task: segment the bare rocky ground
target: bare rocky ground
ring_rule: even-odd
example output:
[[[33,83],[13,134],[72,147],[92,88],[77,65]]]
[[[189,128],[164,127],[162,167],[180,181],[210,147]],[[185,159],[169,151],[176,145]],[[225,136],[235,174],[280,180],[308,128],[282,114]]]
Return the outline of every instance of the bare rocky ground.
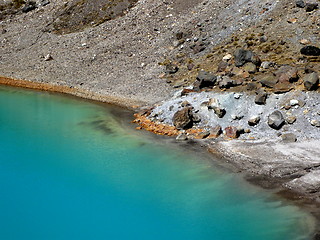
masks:
[[[279,187],[286,190],[286,196],[296,199],[312,199],[312,212],[317,216],[320,197],[319,189],[320,145],[319,84],[320,62],[319,40],[320,18],[319,1],[227,0],[129,0],[125,1],[81,0],[66,1],[56,0],[41,0],[25,2],[21,0],[1,0],[0,8],[0,76],[40,83],[39,88],[43,82],[60,87],[62,91],[74,94],[86,90],[85,97],[93,99],[95,95],[104,96],[103,101],[114,103],[121,99],[122,105],[148,107],[144,114],[147,120],[167,131],[179,135],[179,139],[202,138],[202,144],[206,144],[213,153],[223,156],[226,163],[245,173],[248,178],[266,187]],[[183,114],[174,117],[181,109]],[[230,142],[228,138],[238,138]],[[67,87],[75,91],[66,91]],[[15,85],[14,80],[9,83]]]

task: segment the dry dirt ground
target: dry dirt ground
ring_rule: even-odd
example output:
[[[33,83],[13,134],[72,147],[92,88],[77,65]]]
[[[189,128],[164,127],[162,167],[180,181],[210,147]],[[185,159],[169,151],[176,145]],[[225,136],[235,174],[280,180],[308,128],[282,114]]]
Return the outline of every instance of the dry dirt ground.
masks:
[[[71,1],[51,0],[49,4],[42,4],[44,0],[36,2],[38,8],[24,13],[18,9],[15,14],[5,14],[2,10],[2,20],[0,24],[0,75],[19,79],[63,85],[84,89],[104,95],[122,98],[130,103],[153,103],[169,97],[173,90],[162,77],[164,67],[157,64],[168,58],[172,58],[177,53],[173,46],[178,32],[185,31],[190,39],[205,38],[208,51],[231,34],[240,29],[257,24],[260,20],[267,19],[277,5],[285,5],[287,1],[276,2],[268,0],[258,1],[250,0],[226,1],[208,0],[187,1],[151,0],[127,1],[127,5],[117,10],[112,19],[108,21],[110,11],[102,15],[103,7],[92,10],[91,5],[86,3],[91,1]],[[197,58],[203,55],[206,51],[196,54],[185,47],[186,57]],[[88,23],[87,19],[92,19],[91,12],[97,20]],[[101,1],[96,0],[97,4],[101,6]]]

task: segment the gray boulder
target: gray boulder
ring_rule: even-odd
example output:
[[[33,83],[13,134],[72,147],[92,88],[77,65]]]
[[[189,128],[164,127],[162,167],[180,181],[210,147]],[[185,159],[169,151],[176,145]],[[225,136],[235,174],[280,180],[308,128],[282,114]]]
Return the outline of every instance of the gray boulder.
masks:
[[[262,91],[261,91],[259,92],[258,92],[255,98],[255,103],[259,105],[264,105],[266,104],[266,100],[268,95],[266,92]]]
[[[304,85],[307,90],[310,90],[317,89],[319,81],[319,78],[318,73],[314,72],[313,73],[307,74],[304,78]]]
[[[272,128],[277,130],[281,129],[281,127],[285,124],[285,120],[281,112],[277,110],[275,111],[268,116],[268,125]]]

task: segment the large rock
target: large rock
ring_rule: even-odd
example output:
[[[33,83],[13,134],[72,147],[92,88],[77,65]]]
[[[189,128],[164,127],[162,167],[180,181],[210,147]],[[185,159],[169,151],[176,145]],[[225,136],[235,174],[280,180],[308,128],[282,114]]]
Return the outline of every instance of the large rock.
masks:
[[[273,88],[278,82],[278,78],[273,74],[267,74],[267,75],[263,77],[260,81],[261,84],[266,87]]]
[[[202,70],[201,69],[198,73],[196,80],[196,81],[194,84],[194,90],[196,90],[198,91],[204,88],[211,88],[214,86],[215,86],[217,79],[217,75],[216,77],[213,73]]]
[[[297,138],[295,134],[291,133],[288,133],[281,135],[282,141],[286,143],[290,143],[298,141],[297,140]]]
[[[304,47],[300,50],[301,54],[309,56],[320,56],[320,49],[317,47],[309,45],[309,46]]]
[[[250,62],[251,62],[257,66],[260,66],[261,62],[260,58],[253,52],[249,50],[239,49],[237,49],[234,53],[235,65],[238,67],[240,67],[244,65],[245,63]]]
[[[228,138],[232,138],[234,139],[239,137],[240,136],[240,132],[238,128],[233,126],[228,126],[230,127],[226,127],[225,130],[225,134]]]
[[[304,1],[305,0],[296,0],[296,6],[300,8],[304,8],[306,5]]]
[[[218,81],[219,88],[229,88],[239,85],[237,81],[227,76],[223,76],[219,82]]]
[[[319,78],[318,73],[315,72],[305,75],[304,80],[304,85],[307,90],[310,90],[317,89],[319,81]]]
[[[313,11],[317,9],[318,9],[318,3],[306,3],[305,8],[306,11],[309,12]]]
[[[277,130],[281,129],[281,127],[285,124],[285,120],[281,112],[277,110],[275,111],[268,116],[268,125],[272,128]]]
[[[268,95],[266,92],[262,91],[261,91],[259,92],[258,92],[255,98],[255,103],[259,105],[264,105],[266,104],[266,100]]]
[[[249,73],[252,74],[257,72],[257,67],[254,63],[250,62],[246,63],[245,63],[243,67],[244,70]]]
[[[290,66],[282,66],[280,69],[275,72],[277,79],[278,77],[278,82],[282,83],[293,82],[298,80],[299,78],[298,73],[298,69],[296,67]]]
[[[177,129],[187,129],[192,127],[193,123],[193,116],[192,111],[190,107],[186,107],[181,110],[177,111],[174,115],[172,120],[174,125]]]

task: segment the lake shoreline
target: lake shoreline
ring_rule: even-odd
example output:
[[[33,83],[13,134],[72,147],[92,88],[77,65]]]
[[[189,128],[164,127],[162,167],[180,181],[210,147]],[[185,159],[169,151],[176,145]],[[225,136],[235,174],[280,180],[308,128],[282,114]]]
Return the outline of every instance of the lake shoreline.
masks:
[[[182,144],[188,147],[192,142],[193,148],[198,149],[204,153],[209,153],[209,156],[216,156],[211,159],[223,167],[237,173],[243,175],[244,179],[250,183],[269,190],[274,190],[276,194],[309,212],[316,219],[315,234],[313,239],[317,239],[320,235],[320,219],[319,202],[315,196],[319,195],[318,191],[309,193],[302,190],[303,186],[293,187],[285,184],[291,176],[284,177],[285,171],[283,176],[269,174],[265,171],[262,171],[261,165],[254,163],[258,160],[255,158],[256,154],[262,156],[263,152],[261,146],[269,151],[272,151],[272,144],[278,144],[275,142],[259,142],[235,140],[229,141],[195,140],[190,140]],[[81,98],[114,105],[134,111],[146,106],[145,102],[133,101],[129,99],[104,96],[84,89],[46,83],[41,83],[23,80],[18,80],[4,77],[0,77],[0,84],[10,86],[65,94]],[[248,149],[249,145],[253,149],[245,153],[239,150],[239,145],[244,149]],[[274,151],[272,156],[280,158],[283,156],[279,152]],[[270,168],[276,169],[279,166],[276,164]],[[282,164],[291,163],[289,159]],[[263,164],[271,164],[267,160]],[[297,146],[292,145],[291,149]],[[171,141],[177,141],[173,139]]]

